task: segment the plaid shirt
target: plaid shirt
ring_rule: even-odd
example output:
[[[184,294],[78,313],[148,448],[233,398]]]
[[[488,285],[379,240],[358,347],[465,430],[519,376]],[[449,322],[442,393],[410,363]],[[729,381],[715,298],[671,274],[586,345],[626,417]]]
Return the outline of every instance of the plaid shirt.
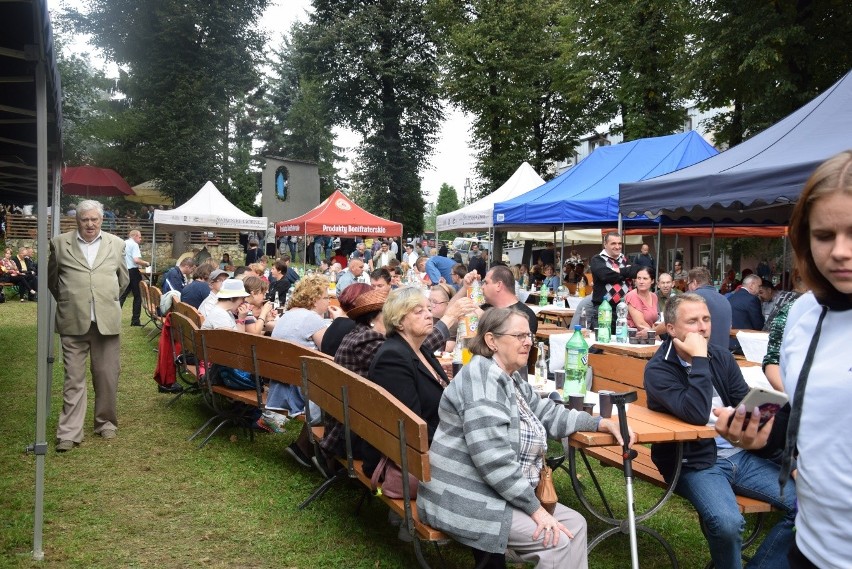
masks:
[[[334,356],[334,362],[365,378],[374,356],[385,340],[385,336],[370,327],[363,324],[357,324],[355,328],[344,337]]]
[[[518,404],[520,437],[519,460],[521,469],[534,489],[538,486],[540,479],[540,473],[543,463],[542,455],[547,452],[547,433],[541,421],[534,414],[527,403],[516,390],[516,396]]]

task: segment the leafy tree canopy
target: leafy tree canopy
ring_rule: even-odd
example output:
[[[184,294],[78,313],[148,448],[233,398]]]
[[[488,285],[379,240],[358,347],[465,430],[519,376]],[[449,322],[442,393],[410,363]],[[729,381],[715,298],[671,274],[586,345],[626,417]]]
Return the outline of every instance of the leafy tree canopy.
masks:
[[[407,232],[418,233],[422,231],[424,205],[418,172],[427,162],[442,115],[438,87],[438,69],[433,26],[424,14],[425,0],[314,0],[314,11],[306,28],[300,62],[306,74],[316,79],[327,94],[331,113],[336,123],[351,128],[363,136],[363,142],[358,151],[358,167],[352,181],[375,213],[403,223]]]
[[[124,70],[119,85],[126,97],[126,111],[132,118],[116,149],[130,163],[144,164],[143,179],[155,178],[160,181],[162,191],[180,203],[192,195],[208,180],[213,180],[228,196],[234,173],[234,135],[238,129],[235,122],[245,110],[260,81],[257,64],[264,37],[253,25],[267,5],[268,0],[191,0],[179,4],[150,0],[88,0],[85,11],[71,14],[79,30],[92,35],[93,43]]]

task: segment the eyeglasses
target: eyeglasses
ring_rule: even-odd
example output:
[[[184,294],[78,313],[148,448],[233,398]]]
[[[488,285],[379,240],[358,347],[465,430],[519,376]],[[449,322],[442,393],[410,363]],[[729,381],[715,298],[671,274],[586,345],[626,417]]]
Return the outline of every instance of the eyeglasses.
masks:
[[[535,336],[531,333],[519,333],[515,334],[509,333],[492,333],[496,336],[509,336],[513,337],[518,341],[522,343],[527,340],[533,342]]]

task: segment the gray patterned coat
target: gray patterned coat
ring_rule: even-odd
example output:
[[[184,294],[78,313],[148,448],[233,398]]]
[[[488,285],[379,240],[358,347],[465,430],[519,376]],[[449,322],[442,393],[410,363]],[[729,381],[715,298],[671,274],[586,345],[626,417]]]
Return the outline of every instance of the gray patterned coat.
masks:
[[[506,549],[514,507],[532,515],[540,506],[535,491],[521,470],[519,459],[520,436],[518,407],[515,393],[517,389],[543,424],[550,438],[560,439],[580,430],[596,431],[600,420],[582,412],[570,410],[548,399],[541,399],[517,372],[511,377],[490,358],[475,356],[452,381],[443,394],[439,409],[440,423],[430,448],[431,481],[420,485],[417,500],[418,513],[421,521],[450,535],[463,544],[488,552],[500,553]]]

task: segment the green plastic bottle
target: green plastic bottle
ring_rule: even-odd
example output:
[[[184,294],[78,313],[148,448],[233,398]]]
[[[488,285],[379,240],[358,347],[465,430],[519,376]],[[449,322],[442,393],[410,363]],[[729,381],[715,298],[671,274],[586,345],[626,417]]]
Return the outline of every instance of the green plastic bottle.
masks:
[[[602,343],[606,343],[610,342],[611,336],[612,308],[607,300],[604,299],[601,303],[598,310],[598,318],[597,341]]]
[[[573,335],[566,344],[565,361],[565,377],[564,394],[586,394],[586,378],[588,363],[588,345],[581,331],[582,327],[579,325],[575,325]]]
[[[548,297],[549,293],[549,289],[545,283],[543,283],[540,288],[539,297],[539,306],[546,306],[549,301]]]

